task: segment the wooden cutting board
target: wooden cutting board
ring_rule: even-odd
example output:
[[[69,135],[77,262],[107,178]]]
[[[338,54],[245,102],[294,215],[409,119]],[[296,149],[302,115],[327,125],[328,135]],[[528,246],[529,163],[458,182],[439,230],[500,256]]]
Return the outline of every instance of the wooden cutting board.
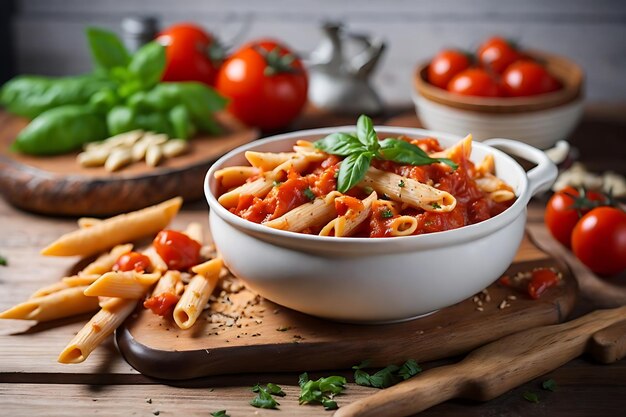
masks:
[[[496,283],[487,288],[491,300],[487,302],[483,293],[426,317],[398,324],[374,325],[344,324],[320,319],[296,312],[264,300],[246,310],[252,317],[238,322],[216,325],[206,312],[190,330],[181,330],[169,319],[163,319],[141,308],[115,333],[120,352],[134,368],[145,375],[165,379],[185,379],[210,375],[257,372],[308,371],[331,369],[346,369],[369,358],[372,367],[382,367],[392,363],[398,364],[410,358],[423,362],[458,355],[507,335],[529,328],[563,321],[572,310],[578,287],[566,266],[538,249],[525,238],[514,262],[506,273],[512,275],[539,267],[552,267],[562,273],[564,278],[560,286],[549,290],[538,300],[532,300],[527,295]],[[510,305],[501,308],[503,301]],[[235,304],[242,300],[233,298]]]
[[[0,111],[0,192],[8,202],[23,209],[44,214],[82,216],[106,216],[140,209],[179,195],[187,201],[197,200],[203,196],[203,185],[204,177],[212,162],[228,151],[259,137],[259,131],[244,126],[226,113],[218,114],[218,120],[223,128],[223,134],[216,136],[199,136],[190,141],[190,150],[184,155],[166,160],[153,169],[140,161],[112,174],[101,167],[89,168],[81,167],[76,161],[77,152],[54,156],[39,157],[12,152],[9,147],[21,129],[27,125],[28,120]]]

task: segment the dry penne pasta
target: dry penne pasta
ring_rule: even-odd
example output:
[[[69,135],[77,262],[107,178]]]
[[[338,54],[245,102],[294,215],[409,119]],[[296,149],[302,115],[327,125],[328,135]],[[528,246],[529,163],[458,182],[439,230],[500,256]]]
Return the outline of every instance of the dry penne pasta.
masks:
[[[63,281],[59,281],[54,283],[38,289],[34,293],[33,292],[29,298],[35,298],[45,296],[58,291],[69,288],[72,286]]]
[[[119,257],[125,254],[130,252],[133,248],[133,244],[120,244],[122,245],[117,245],[108,253],[99,256],[96,260],[92,262],[84,268],[81,272],[84,274],[102,274],[106,272],[111,270]]]
[[[201,244],[205,243],[204,242],[203,233],[203,229],[201,224],[197,222],[191,222],[187,227],[184,233],[189,237],[194,240]]]
[[[152,245],[144,251],[142,253],[150,259],[151,265],[153,271],[161,271],[161,272],[165,271],[169,268],[166,263],[159,255],[156,251]]]
[[[118,244],[135,240],[147,236],[153,235],[164,228],[176,214],[182,204],[182,199],[177,197],[159,204],[137,211],[113,217],[105,220],[88,228],[81,229],[64,235],[44,249],[41,254],[51,256],[72,256],[76,255],[87,256],[106,250]]]
[[[184,285],[181,279],[181,275],[179,271],[171,270],[165,273],[159,280],[156,285],[152,293],[153,296],[158,295],[164,293],[171,293],[177,295],[181,293],[183,289]]]
[[[58,362],[63,363],[79,363],[84,361],[94,349],[104,341],[132,312],[135,308],[137,301],[133,299],[112,298],[106,301],[98,313],[95,314],[92,318],[78,333],[63,350],[58,358]]]
[[[393,173],[379,170],[372,167],[368,169],[362,184],[370,187],[378,193],[382,195],[386,195],[393,200],[405,203],[412,207],[435,212],[448,212],[454,209],[456,205],[456,199],[450,193],[439,190],[431,186],[422,183],[411,178],[403,177]]]
[[[177,325],[182,329],[188,329],[194,324],[204,308],[211,294],[215,288],[218,282],[223,263],[221,258],[215,258],[202,267],[202,274],[195,275],[188,284],[181,297],[174,309],[174,319]]]
[[[90,297],[83,294],[86,287],[72,287],[63,289],[41,296],[32,298],[5,311],[0,314],[0,318],[5,319],[13,319],[34,320],[42,322],[62,318],[94,311],[98,308],[98,301],[97,297]]]
[[[98,296],[137,299],[145,295],[147,291],[161,276],[160,272],[146,274],[135,271],[114,272],[112,271],[104,274],[88,287],[84,291],[85,295],[90,296]]]
[[[102,275],[98,274],[86,274],[81,272],[77,275],[62,278],[62,282],[72,287],[75,286],[89,286],[98,279]]]

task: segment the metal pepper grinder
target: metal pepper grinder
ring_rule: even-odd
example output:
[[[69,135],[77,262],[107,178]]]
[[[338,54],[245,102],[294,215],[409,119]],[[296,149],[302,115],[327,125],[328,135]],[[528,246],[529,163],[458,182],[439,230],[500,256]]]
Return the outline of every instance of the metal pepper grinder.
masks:
[[[328,22],[324,24],[322,28],[324,36],[321,42],[311,54],[307,63],[310,75],[309,86],[309,99],[316,107],[338,113],[375,115],[383,111],[383,102],[370,83],[369,79],[381,57],[385,47],[385,42],[381,39],[375,39],[366,35],[351,33],[344,30],[341,24]],[[348,57],[348,50],[358,50],[352,55]]]
[[[131,16],[123,19],[121,24],[123,41],[125,45],[131,52],[135,52],[145,44],[153,40],[156,36],[158,32],[158,22],[155,17],[145,16]]]

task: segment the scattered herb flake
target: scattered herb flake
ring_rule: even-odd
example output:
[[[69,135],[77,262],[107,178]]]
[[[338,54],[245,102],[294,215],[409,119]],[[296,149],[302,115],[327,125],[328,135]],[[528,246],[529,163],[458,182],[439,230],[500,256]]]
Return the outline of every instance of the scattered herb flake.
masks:
[[[548,380],[542,382],[542,387],[544,390],[548,390],[553,392],[556,391],[557,385],[555,380],[553,379],[548,379]]]
[[[322,377],[315,381],[309,379],[306,372],[299,376],[299,384],[301,388],[299,399],[299,404],[314,403],[319,403],[327,410],[337,409],[338,405],[333,399],[335,396],[343,391],[347,382],[345,378],[341,376]]]
[[[286,396],[285,392],[283,391],[281,387],[273,383],[268,383],[266,387],[266,392],[267,390],[270,394],[283,397]]]
[[[0,265],[3,266],[7,266],[8,264],[8,262],[6,258],[0,255]]]
[[[211,416],[216,417],[230,417],[227,413],[226,415],[226,410],[220,410],[218,411],[217,411],[210,413]]]
[[[278,328],[277,327],[276,331],[284,332],[289,330],[292,328],[289,326],[282,326]]]
[[[523,398],[530,402],[535,403],[535,404],[539,403],[539,398],[537,394],[529,391],[527,391],[523,393]]]
[[[442,207],[437,203],[435,202],[430,204],[433,209],[439,209]]]
[[[368,186],[364,186],[366,187],[363,187],[363,192],[367,194],[367,195],[371,195],[373,191],[374,191],[372,187]]]
[[[402,188],[405,187],[405,183],[404,180],[400,180],[398,184],[398,186]]]
[[[273,187],[278,187],[283,183],[280,181],[274,180],[273,183]]]
[[[399,367],[395,365],[389,365],[382,369],[371,375],[364,371],[363,368],[367,368],[369,365],[369,361],[365,361],[357,366],[352,366],[355,371],[354,377],[356,385],[369,386],[377,388],[387,388],[400,382],[408,379],[418,374],[422,369],[415,360],[409,358],[403,365]]]
[[[251,405],[257,408],[272,409],[277,409],[280,404],[276,401],[268,391],[261,387],[257,384],[253,389],[254,392],[258,392],[257,396],[250,401],[250,405]],[[258,388],[258,391],[254,391],[255,388]]]
[[[306,197],[310,200],[314,200],[316,196],[310,188],[306,188],[303,192]]]
[[[393,217],[393,213],[390,209],[386,209],[382,211],[381,212],[381,217],[384,218],[389,218]]]

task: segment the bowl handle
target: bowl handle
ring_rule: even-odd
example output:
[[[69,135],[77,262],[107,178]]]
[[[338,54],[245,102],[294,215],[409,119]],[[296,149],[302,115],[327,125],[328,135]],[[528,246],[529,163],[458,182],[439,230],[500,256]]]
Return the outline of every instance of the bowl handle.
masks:
[[[558,172],[557,167],[547,155],[543,151],[524,143],[508,139],[489,139],[482,142],[483,143],[501,150],[512,155],[518,156],[536,164],[536,166],[527,172],[530,195],[533,196],[541,192],[547,191],[556,179]]]

